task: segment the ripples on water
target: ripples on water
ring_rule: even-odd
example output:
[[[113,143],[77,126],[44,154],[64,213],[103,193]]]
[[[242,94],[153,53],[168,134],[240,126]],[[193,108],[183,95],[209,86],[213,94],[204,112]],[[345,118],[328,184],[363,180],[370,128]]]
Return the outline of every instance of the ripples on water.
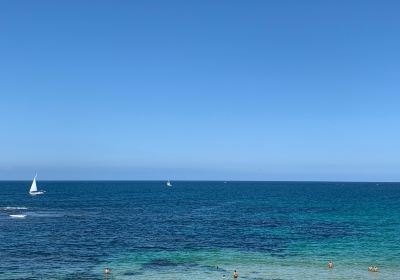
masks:
[[[395,279],[400,273],[398,264],[400,260],[400,185],[392,183],[379,184],[365,183],[227,182],[174,182],[173,188],[167,189],[164,182],[46,182],[46,195],[33,197],[27,194],[28,182],[0,182],[0,279],[103,279],[102,270],[106,265],[112,268],[111,279],[220,279],[224,273],[230,279],[233,269],[238,269],[242,279]],[[381,267],[381,273],[372,275],[366,271],[368,266],[377,264]],[[325,269],[326,261],[334,259],[336,266],[333,272]],[[9,214],[27,214],[25,219],[10,219]]]

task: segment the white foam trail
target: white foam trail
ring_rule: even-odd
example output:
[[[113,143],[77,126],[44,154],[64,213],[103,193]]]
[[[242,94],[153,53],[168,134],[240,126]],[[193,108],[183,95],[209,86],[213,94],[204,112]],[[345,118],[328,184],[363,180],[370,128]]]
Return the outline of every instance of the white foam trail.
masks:
[[[20,214],[17,214],[13,215],[8,215],[12,218],[16,218],[21,219],[26,217],[28,215]]]
[[[9,207],[4,207],[1,209],[6,210],[26,210],[29,208],[25,207],[15,207],[7,206]]]

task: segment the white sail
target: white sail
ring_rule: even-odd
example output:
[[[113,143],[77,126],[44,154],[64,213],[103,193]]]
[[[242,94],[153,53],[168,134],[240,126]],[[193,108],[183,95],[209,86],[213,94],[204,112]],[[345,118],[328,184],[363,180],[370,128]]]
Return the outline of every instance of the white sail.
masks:
[[[30,190],[30,193],[37,192],[36,177],[38,176],[36,175],[33,180]]]

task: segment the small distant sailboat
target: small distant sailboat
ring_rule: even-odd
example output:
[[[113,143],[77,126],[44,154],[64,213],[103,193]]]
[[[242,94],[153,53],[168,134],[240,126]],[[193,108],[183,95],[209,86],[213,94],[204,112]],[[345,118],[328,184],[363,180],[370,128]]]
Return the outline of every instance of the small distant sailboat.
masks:
[[[166,184],[167,187],[172,187],[172,185],[169,179]]]
[[[45,193],[45,191],[38,191],[37,189],[36,180],[37,174],[36,174],[31,185],[29,192],[30,195],[40,195]]]

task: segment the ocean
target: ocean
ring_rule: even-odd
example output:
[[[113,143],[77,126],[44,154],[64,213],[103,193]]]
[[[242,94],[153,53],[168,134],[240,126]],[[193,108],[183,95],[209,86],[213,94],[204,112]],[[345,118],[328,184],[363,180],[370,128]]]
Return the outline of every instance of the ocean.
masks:
[[[2,181],[0,185],[0,279],[133,279],[138,280],[171,279],[232,279],[233,270],[237,270],[241,279],[400,279],[400,183],[285,182],[246,182],[172,181],[173,187],[168,189],[162,181],[38,181],[38,188],[48,191],[43,195],[32,197],[27,193],[31,182],[23,181]],[[380,272],[374,273],[368,272],[368,266],[378,265]],[[111,269],[111,275],[104,275],[103,270],[106,266]],[[334,269],[327,269],[328,260],[334,261]],[[9,215],[26,215],[26,218],[13,218]]]

